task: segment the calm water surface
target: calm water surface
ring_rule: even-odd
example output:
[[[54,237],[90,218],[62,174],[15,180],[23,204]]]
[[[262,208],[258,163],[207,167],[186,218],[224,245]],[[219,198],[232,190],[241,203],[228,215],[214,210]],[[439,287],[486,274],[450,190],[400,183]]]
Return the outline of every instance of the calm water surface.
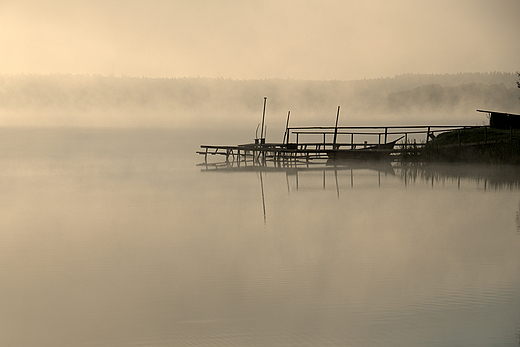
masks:
[[[516,171],[507,168],[497,172],[475,167],[443,168],[426,173],[400,169],[378,171],[364,168],[265,172],[214,171],[195,165],[204,159],[194,154],[200,144],[234,144],[245,140],[232,135],[186,130],[4,129],[0,129],[0,346],[483,346],[518,346],[520,330],[520,194]]]

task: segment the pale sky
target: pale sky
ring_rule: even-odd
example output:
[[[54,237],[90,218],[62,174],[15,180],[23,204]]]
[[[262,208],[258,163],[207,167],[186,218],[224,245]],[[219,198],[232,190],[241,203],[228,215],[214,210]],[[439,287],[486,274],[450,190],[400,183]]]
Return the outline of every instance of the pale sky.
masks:
[[[148,0],[144,1],[124,0],[0,0],[0,74],[34,73],[39,74],[56,73],[118,75],[154,77],[217,77],[237,79],[261,79],[265,78],[337,80],[389,77],[405,73],[514,72],[520,69],[520,0],[337,0]]]

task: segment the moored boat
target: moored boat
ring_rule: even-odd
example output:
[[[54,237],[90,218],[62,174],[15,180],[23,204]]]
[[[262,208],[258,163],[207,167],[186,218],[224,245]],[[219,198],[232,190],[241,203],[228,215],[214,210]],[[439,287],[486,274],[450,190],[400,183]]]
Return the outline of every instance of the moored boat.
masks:
[[[391,154],[395,145],[402,137],[399,138],[393,141],[382,144],[375,145],[371,145],[364,148],[358,149],[342,149],[338,148],[325,151],[329,159],[334,160],[391,160]]]

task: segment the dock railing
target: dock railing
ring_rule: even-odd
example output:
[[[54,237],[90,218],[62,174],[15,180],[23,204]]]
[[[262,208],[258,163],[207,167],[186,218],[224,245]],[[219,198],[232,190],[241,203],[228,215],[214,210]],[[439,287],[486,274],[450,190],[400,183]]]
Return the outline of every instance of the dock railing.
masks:
[[[368,146],[372,147],[381,145],[395,140],[401,138],[396,144],[396,151],[404,150],[411,145],[422,147],[435,140],[436,135],[446,132],[453,131],[458,131],[459,134],[466,129],[477,128],[483,128],[487,129],[490,126],[455,126],[451,125],[445,126],[438,125],[432,126],[387,126],[383,127],[369,126],[345,126],[331,127],[323,126],[319,127],[311,126],[292,127],[288,128],[287,144],[293,143],[299,147],[319,142],[323,149],[359,149]],[[482,141],[488,141],[485,137]],[[338,139],[344,139],[340,142]],[[319,141],[316,137],[320,137]]]

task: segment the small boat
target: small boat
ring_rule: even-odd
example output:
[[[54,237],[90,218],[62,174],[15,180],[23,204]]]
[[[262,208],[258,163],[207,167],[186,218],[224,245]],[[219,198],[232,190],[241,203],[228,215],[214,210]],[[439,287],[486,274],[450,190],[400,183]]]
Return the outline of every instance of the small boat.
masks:
[[[332,160],[373,160],[377,161],[382,160],[389,160],[392,158],[390,156],[396,143],[403,138],[401,137],[393,141],[382,144],[375,145],[371,145],[360,149],[340,149],[338,148],[326,151],[328,158]]]

